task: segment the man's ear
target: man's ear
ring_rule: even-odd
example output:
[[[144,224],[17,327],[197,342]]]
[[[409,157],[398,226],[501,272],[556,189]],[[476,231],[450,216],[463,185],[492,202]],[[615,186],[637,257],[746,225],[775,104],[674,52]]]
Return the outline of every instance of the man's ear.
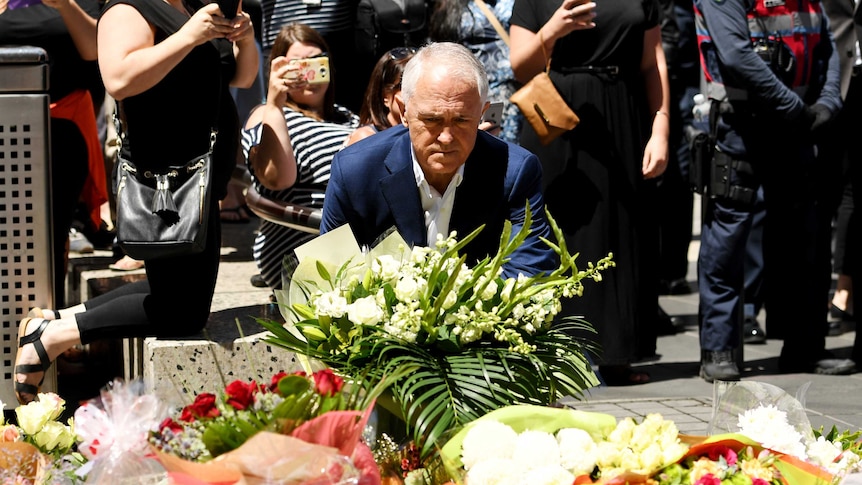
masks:
[[[406,116],[406,107],[401,90],[394,95],[395,107],[400,115],[402,124],[406,127],[408,126],[408,122]]]
[[[490,101],[486,101],[483,107],[482,111],[480,115],[480,121],[484,116],[484,115],[490,106],[491,105]]]

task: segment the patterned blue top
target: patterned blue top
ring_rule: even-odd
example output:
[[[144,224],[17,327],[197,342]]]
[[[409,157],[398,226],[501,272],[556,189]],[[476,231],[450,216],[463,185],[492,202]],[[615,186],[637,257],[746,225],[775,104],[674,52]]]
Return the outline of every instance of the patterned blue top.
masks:
[[[491,23],[474,2],[469,2],[462,14],[460,33],[461,43],[470,49],[484,65],[489,79],[489,101],[504,101],[504,108],[500,138],[517,144],[523,118],[516,106],[507,100],[521,85],[515,80],[510,61],[508,45],[502,40]],[[497,0],[496,4],[488,5],[505,30],[509,29],[514,0]]]

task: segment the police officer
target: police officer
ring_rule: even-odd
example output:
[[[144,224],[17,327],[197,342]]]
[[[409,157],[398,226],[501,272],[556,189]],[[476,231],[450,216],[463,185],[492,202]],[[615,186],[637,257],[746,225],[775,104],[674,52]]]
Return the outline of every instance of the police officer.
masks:
[[[767,334],[785,340],[778,363],[780,372],[813,372],[842,375],[855,370],[851,360],[830,358],[825,349],[826,321],[824,296],[818,289],[817,227],[815,199],[809,184],[817,168],[814,162],[816,134],[841,107],[837,58],[828,33],[828,22],[817,0],[694,0],[698,39],[707,97],[711,100],[711,128],[715,141],[701,237],[701,249],[698,264],[702,361],[700,375],[706,380],[738,380],[741,375],[732,352],[741,346],[744,253],[757,189],[762,185],[766,210],[764,245],[765,304],[767,312]]]

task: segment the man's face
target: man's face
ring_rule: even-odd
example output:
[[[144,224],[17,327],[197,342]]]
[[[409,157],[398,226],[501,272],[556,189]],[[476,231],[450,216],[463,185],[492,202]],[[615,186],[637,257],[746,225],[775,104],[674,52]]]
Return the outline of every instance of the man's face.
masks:
[[[475,83],[470,83],[453,79],[448,74],[445,66],[437,66],[419,80],[414,93],[407,106],[403,122],[408,127],[412,144],[417,160],[425,175],[427,181],[439,191],[443,192],[458,168],[465,163],[475,144],[479,122],[484,109]]]

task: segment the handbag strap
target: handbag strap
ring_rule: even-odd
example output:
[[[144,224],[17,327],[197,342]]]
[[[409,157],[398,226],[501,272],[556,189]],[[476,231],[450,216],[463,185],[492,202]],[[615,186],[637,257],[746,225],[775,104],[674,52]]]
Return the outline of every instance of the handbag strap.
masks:
[[[473,0],[474,2],[479,8],[492,25],[506,45],[509,46],[510,42],[509,35],[503,27],[497,18],[483,0]]]
[[[545,71],[546,73],[550,71],[550,67],[551,61],[550,57],[548,57],[545,47],[545,41],[541,29],[537,32],[540,40],[540,46],[542,51],[543,57],[546,61]]]

